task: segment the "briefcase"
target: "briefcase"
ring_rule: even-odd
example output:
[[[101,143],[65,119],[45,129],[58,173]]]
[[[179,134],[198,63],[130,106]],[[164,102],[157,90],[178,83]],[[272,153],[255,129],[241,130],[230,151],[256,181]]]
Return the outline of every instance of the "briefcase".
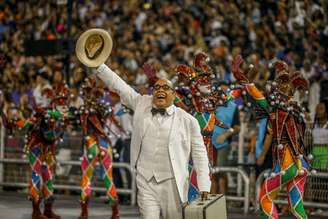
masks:
[[[183,219],[225,219],[227,218],[226,207],[226,203],[225,196],[221,194],[209,194],[207,199],[202,201],[200,197],[188,204],[183,207]]]

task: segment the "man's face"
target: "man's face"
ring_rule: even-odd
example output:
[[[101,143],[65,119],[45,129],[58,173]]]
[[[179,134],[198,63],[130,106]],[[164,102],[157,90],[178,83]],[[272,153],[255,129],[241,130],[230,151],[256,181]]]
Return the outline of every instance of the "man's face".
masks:
[[[153,88],[153,104],[158,108],[166,108],[172,105],[175,97],[175,93],[171,83],[168,81],[164,79],[159,79],[155,84]]]

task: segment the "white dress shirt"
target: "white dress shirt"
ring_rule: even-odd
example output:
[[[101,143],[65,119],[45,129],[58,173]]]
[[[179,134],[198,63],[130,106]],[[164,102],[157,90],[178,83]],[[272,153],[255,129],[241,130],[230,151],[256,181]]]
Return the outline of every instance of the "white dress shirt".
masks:
[[[166,109],[165,115],[161,115],[160,113],[153,115],[151,120],[146,124],[147,129],[141,143],[141,147],[140,154],[139,158],[137,162],[137,171],[148,181],[154,176],[157,182],[161,182],[174,177],[172,166],[170,161],[169,150],[169,137],[171,130],[173,120],[173,116],[174,112],[173,106],[171,106]],[[151,113],[150,111],[147,113]]]

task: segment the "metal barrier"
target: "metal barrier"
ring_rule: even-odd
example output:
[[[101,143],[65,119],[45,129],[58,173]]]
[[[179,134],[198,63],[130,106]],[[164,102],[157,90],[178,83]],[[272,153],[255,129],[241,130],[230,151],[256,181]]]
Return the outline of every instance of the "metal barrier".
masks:
[[[131,176],[131,188],[129,189],[117,188],[117,192],[120,194],[130,194],[131,198],[131,203],[130,203],[133,207],[136,203],[136,186],[135,177],[131,170],[130,165],[127,163],[117,163],[113,162],[113,168],[123,168],[127,170],[130,174]],[[22,164],[27,165],[28,161],[24,159],[6,159],[2,158],[1,160],[0,158],[0,164]],[[10,182],[0,181],[0,186],[15,187],[28,187],[29,183],[25,182]],[[61,184],[56,184],[55,182],[54,188],[57,189],[74,190],[76,191],[81,190],[81,187],[77,185]],[[81,162],[79,161],[58,161],[56,162],[60,165],[67,165],[76,166],[80,167]],[[96,187],[96,186],[92,188],[92,190],[97,191],[105,192],[107,190],[103,187]]]
[[[245,136],[247,128],[247,124],[245,122],[241,122],[240,125],[240,130],[238,136],[238,163],[244,163],[244,160]],[[240,175],[238,175],[237,178],[237,194],[239,197],[242,193],[242,180]]]
[[[244,189],[244,195],[243,197],[235,196],[226,196],[227,201],[228,200],[235,201],[243,201],[244,203],[244,213],[247,214],[249,210],[249,186],[250,182],[249,178],[246,173],[242,169],[234,167],[213,167],[211,171],[213,173],[225,172],[228,173],[235,173],[239,174],[242,178],[245,184]]]
[[[256,183],[256,199],[259,200],[259,198],[262,182],[264,181],[265,175],[269,173],[271,171],[269,170],[264,170],[258,177]],[[307,197],[304,197],[304,203],[303,203],[305,207],[325,208],[328,208],[328,204],[327,202],[323,203],[310,201],[306,201]],[[313,175],[309,175],[307,178],[307,184],[311,178],[323,178],[328,179],[328,173],[319,172]],[[278,199],[278,198],[273,202],[280,204],[288,204],[287,198],[284,200]],[[258,210],[260,209],[260,205],[259,201],[256,201],[256,210]],[[308,189],[308,187],[304,187],[307,189]],[[306,194],[306,190],[304,193]]]

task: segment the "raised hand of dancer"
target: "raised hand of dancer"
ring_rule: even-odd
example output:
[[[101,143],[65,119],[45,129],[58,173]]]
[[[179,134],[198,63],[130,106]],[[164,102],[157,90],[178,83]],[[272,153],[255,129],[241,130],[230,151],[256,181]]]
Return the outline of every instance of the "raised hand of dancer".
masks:
[[[232,66],[231,70],[235,78],[239,81],[243,83],[249,83],[249,80],[246,75],[245,72],[241,69],[241,65],[242,65],[244,61],[241,55],[237,55],[233,60],[232,62]]]

